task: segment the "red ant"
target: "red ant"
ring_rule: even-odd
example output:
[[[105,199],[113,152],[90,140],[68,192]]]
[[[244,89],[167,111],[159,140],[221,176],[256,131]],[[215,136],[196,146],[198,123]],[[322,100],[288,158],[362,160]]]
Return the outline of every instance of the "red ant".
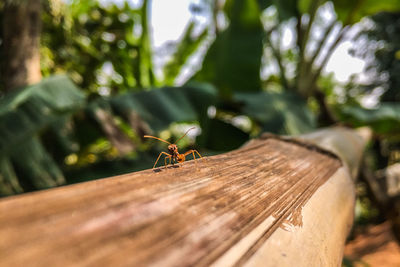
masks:
[[[152,138],[166,143],[169,144],[168,149],[168,153],[164,152],[161,152],[158,157],[153,167],[153,169],[154,169],[158,161],[163,154],[167,156],[164,158],[165,162],[165,168],[167,165],[167,159],[169,159],[169,163],[170,165],[172,160],[172,166],[174,163],[174,161],[180,163],[184,162],[186,158],[186,156],[192,153],[194,161],[196,159],[195,154],[196,153],[201,159],[202,157],[200,154],[197,150],[190,150],[186,152],[183,154],[179,154],[177,145],[176,144],[172,144],[167,141],[160,138],[148,135],[143,136],[146,138]],[[179,138],[176,142],[177,143],[185,136],[186,136],[189,131],[195,128],[196,127],[193,127],[186,131],[186,132],[183,136]]]

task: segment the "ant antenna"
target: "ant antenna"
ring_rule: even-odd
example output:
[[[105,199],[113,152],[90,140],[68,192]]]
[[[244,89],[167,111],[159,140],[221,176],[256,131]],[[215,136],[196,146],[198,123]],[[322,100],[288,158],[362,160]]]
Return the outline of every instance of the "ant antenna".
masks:
[[[197,127],[193,127],[189,129],[188,129],[185,134],[176,141],[175,144],[179,142],[184,136],[186,136],[189,131],[196,128]]]
[[[145,138],[151,138],[156,139],[160,141],[164,142],[171,145],[172,144],[167,141],[160,138],[148,135],[144,135]]]

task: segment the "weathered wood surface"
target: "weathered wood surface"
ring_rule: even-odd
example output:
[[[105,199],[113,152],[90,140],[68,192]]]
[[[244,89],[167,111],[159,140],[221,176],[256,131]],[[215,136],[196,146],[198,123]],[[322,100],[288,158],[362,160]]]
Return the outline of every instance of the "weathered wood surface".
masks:
[[[197,168],[193,161],[186,162],[182,165],[165,169],[143,171],[4,199],[0,201],[0,266],[187,266],[191,265],[204,266],[210,265],[219,266],[245,265],[252,266],[334,266],[340,264],[346,234],[351,225],[354,199],[353,185],[348,171],[336,157],[319,149],[289,141],[268,138],[253,141],[241,149],[197,161]]]

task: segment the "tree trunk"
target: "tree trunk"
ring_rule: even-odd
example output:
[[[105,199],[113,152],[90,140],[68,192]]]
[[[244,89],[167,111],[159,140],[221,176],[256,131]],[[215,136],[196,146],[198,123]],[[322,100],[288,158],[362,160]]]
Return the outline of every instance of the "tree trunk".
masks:
[[[5,58],[2,75],[4,78],[5,91],[10,91],[16,88],[39,82],[41,80],[40,63],[40,48],[41,19],[40,15],[41,11],[41,4],[40,0],[27,0],[14,3],[12,2],[5,4],[4,10],[3,27],[3,46]]]
[[[324,126],[328,126],[337,123],[337,121],[334,116],[326,102],[326,95],[318,89],[317,88],[314,92],[314,96],[318,104],[320,109],[318,119],[319,125]]]

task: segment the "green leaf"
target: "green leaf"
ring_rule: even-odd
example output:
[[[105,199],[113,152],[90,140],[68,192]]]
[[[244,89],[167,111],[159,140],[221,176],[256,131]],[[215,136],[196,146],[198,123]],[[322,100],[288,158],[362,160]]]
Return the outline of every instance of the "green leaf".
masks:
[[[383,134],[398,134],[400,131],[400,103],[392,103],[384,102],[386,103],[381,103],[379,107],[375,109],[365,109],[361,107],[355,106],[346,106],[341,109],[341,116],[343,120],[355,126],[368,126],[372,127],[375,132]]]
[[[14,92],[5,96],[0,102],[0,154],[4,155],[8,153],[9,149],[12,148],[38,132],[56,120],[62,115],[68,114],[75,111],[83,106],[85,100],[84,96],[66,76],[55,76],[43,80],[42,82]]]
[[[0,157],[0,196],[3,196],[10,195],[23,192],[23,190],[20,185],[11,162],[10,161],[10,160],[5,157]]]
[[[308,12],[310,8],[310,4],[311,6],[312,1],[316,1],[314,0],[298,0],[297,3],[297,7],[299,11],[301,14],[305,14],[308,13]]]
[[[66,155],[78,152],[80,147],[80,143],[78,143],[76,139],[75,132],[78,127],[82,127],[82,125],[77,126],[74,121],[74,117],[70,115],[65,115],[57,120],[48,127],[41,137],[42,143],[46,148],[46,149],[53,157],[53,158],[59,162],[63,161]],[[90,135],[88,131],[82,132],[82,136],[86,137]],[[84,125],[90,124],[87,120]],[[93,137],[91,140],[95,140]],[[87,128],[85,126],[85,131]]]
[[[43,29],[41,36],[41,63],[42,72],[47,75],[63,71],[70,74],[70,76],[82,89],[91,94],[100,94],[102,87],[112,88],[111,94],[121,93],[129,89],[137,90],[153,86],[157,83],[152,64],[152,53],[149,29],[149,9],[150,1],[142,1],[136,5],[132,5],[125,1],[117,4],[112,1],[105,2],[97,0],[80,1],[76,0],[70,0],[55,6],[56,12],[52,12],[52,6],[45,5],[42,13]],[[105,70],[109,74],[112,69],[111,75],[106,75]]]
[[[250,91],[255,92],[261,90],[260,73],[261,60],[263,52],[263,41],[264,31],[260,19],[260,9],[256,0],[240,1],[227,1],[227,14],[231,21],[227,29],[218,35],[215,41],[210,48],[205,57],[201,71],[194,76],[194,80],[210,82],[218,88],[220,96],[226,99],[231,98],[234,91]]]
[[[337,14],[338,18],[344,25],[353,24],[361,20],[363,17],[372,15],[377,13],[386,11],[389,12],[396,12],[400,10],[400,0],[382,0],[378,1],[374,0],[356,0],[352,1],[342,0],[333,0],[334,7]]]
[[[274,3],[272,2],[274,1],[268,0],[259,0],[257,1],[261,10],[263,10],[267,8]]]
[[[65,182],[64,176],[58,166],[44,148],[37,137],[34,137],[29,139],[17,146],[11,154],[11,159],[14,165],[18,170],[20,177],[19,179],[28,180],[32,187],[38,189],[44,189],[64,184]]]
[[[280,21],[284,21],[297,16],[299,12],[298,9],[298,2],[304,2],[304,0],[303,1],[293,0],[272,0],[271,2],[274,4],[277,9],[278,13],[278,16]]]
[[[148,23],[149,21],[147,18],[148,13],[148,9],[152,1],[144,0],[142,4],[141,13],[141,23],[143,31],[140,38],[139,49],[139,53],[140,83],[137,85],[140,87],[145,87],[147,88],[156,85],[156,79],[153,70],[152,58],[150,36],[149,31],[149,27]]]
[[[84,105],[85,97],[66,76],[55,76],[44,80],[39,83],[13,92],[5,96],[0,102],[0,163],[1,167],[0,178],[0,190],[1,194],[18,193],[22,191],[22,186],[29,189],[38,188],[46,188],[64,183],[64,178],[58,166],[42,145],[38,137],[41,132],[46,128],[76,111]]]
[[[313,130],[316,126],[316,122],[315,118],[311,112],[307,107],[306,103],[299,96],[287,92],[281,93],[258,92],[260,93],[239,93],[235,94],[235,100],[243,104],[242,112],[259,123],[263,131],[281,134],[287,134],[294,135],[299,134]]]
[[[217,95],[214,87],[196,84],[180,87],[166,87],[154,90],[123,94],[115,97],[110,100],[113,110],[127,120],[133,113],[137,113],[141,119],[145,121],[154,131],[159,131],[164,129],[174,122],[190,122],[198,120],[200,121],[202,116],[206,116],[208,107],[215,104],[217,100]]]
[[[206,133],[198,138],[198,142],[201,146],[214,151],[229,151],[235,149],[239,147],[249,140],[249,134],[230,124],[226,122],[216,119],[211,119],[208,124]]]

